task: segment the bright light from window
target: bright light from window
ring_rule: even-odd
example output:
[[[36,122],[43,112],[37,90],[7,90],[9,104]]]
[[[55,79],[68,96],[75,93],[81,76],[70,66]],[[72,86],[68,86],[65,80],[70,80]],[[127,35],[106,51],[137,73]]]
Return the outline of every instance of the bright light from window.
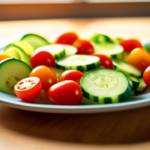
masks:
[[[0,0],[0,4],[28,4],[35,3],[39,4],[46,3],[71,3],[80,2],[80,0]]]

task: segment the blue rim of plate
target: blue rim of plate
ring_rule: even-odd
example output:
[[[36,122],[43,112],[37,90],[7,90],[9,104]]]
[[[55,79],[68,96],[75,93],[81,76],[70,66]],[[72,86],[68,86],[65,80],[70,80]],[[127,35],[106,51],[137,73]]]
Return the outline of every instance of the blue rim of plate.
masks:
[[[120,103],[108,104],[90,105],[75,105],[77,106],[63,105],[46,104],[30,103],[26,103],[21,101],[18,97],[1,92],[0,93],[0,104],[10,107],[19,109],[24,110],[39,112],[54,113],[72,114],[95,113],[108,112],[115,111],[126,110],[131,109],[138,108],[150,105],[150,90],[148,87],[148,90],[141,95],[132,97],[128,99],[128,101]]]

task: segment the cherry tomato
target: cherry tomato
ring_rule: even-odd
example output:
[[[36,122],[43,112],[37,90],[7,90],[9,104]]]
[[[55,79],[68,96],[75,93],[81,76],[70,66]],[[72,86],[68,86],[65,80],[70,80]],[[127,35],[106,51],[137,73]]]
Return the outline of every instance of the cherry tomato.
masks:
[[[35,51],[32,55],[30,59],[32,68],[34,68],[38,66],[43,65],[50,67],[55,67],[55,59],[52,54],[48,52],[43,50],[44,51],[37,52]]]
[[[5,59],[10,58],[10,56],[4,54],[0,54],[0,61],[4,60]]]
[[[145,70],[143,74],[143,79],[147,86],[150,87],[150,66],[148,66]]]
[[[45,89],[46,90],[51,86],[56,83],[57,83],[57,78],[55,74],[49,67],[45,66],[39,66],[35,68],[30,72],[29,76],[32,77],[30,76],[35,76],[39,78],[40,78],[42,85],[42,89]]]
[[[72,45],[74,42],[75,41],[79,38],[78,37],[76,33],[72,32],[67,32],[63,34],[58,37],[56,41],[57,44],[67,44]]]
[[[57,84],[51,86],[48,90],[48,95],[49,99],[53,104],[64,105],[79,105],[82,99],[82,95],[83,95],[80,85],[74,81],[70,80],[65,80],[67,81],[63,81],[56,83]]]
[[[114,70],[113,62],[112,62],[111,58],[110,58],[107,56],[103,54],[92,54],[92,56],[96,56],[99,57],[101,64],[102,69],[103,68],[112,69]]]
[[[85,40],[77,39],[73,44],[76,48],[77,46],[77,54],[85,54],[89,55],[93,53],[94,53],[94,47],[93,46],[89,41]]]
[[[128,57],[127,58],[127,62],[134,66],[135,67],[143,72],[150,64],[150,55],[145,49],[139,48],[134,49],[132,52],[131,51]]]
[[[60,74],[59,81],[70,80],[72,80],[78,83],[79,84],[80,84],[80,80],[84,74],[81,72],[77,70],[66,70],[68,71],[64,71],[61,75]]]
[[[123,46],[124,50],[125,51],[129,53],[134,49],[137,48],[143,48],[142,44],[137,40],[135,39],[130,39],[126,40],[121,40],[119,44],[122,46]]]
[[[16,95],[25,102],[33,102],[40,94],[42,87],[40,79],[36,77],[29,77],[24,79],[23,79],[16,84],[14,88]]]

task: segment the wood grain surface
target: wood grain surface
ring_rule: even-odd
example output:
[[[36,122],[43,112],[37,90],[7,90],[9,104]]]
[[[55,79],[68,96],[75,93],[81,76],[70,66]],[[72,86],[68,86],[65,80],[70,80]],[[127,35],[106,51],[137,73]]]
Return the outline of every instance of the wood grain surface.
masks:
[[[56,150],[123,150],[127,149],[134,150],[150,150],[150,106],[124,111],[111,112],[107,113],[83,114],[60,114],[42,113],[20,110],[11,108],[0,105],[0,150],[49,150],[47,149]],[[137,38],[142,41],[146,40],[150,40],[150,17],[145,18],[108,18],[86,19],[63,19],[41,20],[8,21],[0,21],[0,38],[6,38],[22,31],[37,33],[49,38],[57,32],[65,29],[74,31],[79,34],[84,31],[98,31],[101,33],[114,37],[133,38]]]

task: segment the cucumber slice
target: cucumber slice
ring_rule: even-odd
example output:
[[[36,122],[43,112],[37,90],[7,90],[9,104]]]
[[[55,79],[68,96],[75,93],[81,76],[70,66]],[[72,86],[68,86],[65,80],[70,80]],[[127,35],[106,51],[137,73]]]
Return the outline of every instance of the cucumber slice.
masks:
[[[77,53],[77,48],[75,46],[69,45],[64,45],[65,47],[65,57],[68,56],[69,56],[73,55]]]
[[[140,82],[138,86],[135,91],[136,93],[137,94],[138,94],[144,91],[147,87],[147,86],[144,81],[143,78],[139,78],[139,82]]]
[[[10,94],[15,94],[14,91],[14,85],[20,80],[24,78],[28,77],[28,76],[31,71],[31,67],[29,66],[25,63],[24,62],[14,58],[8,58],[10,59],[6,59],[0,62],[0,91]]]
[[[93,105],[94,104],[98,104],[100,103],[96,102],[90,100],[83,96],[82,98],[81,105],[83,104],[84,105],[89,105],[87,104]]]
[[[137,78],[132,76],[128,76],[131,86],[131,91],[130,96],[134,96],[141,93],[142,92],[147,88],[147,86],[144,81],[143,78]]]
[[[124,57],[124,50],[122,46],[117,44],[105,43],[107,44],[102,44],[94,45],[95,49],[95,53],[102,54],[109,56],[110,58],[119,59],[123,59]]]
[[[50,44],[48,40],[41,36],[36,34],[29,33],[29,34],[24,35],[21,39],[21,41],[24,41],[31,45],[34,49],[37,49],[38,47]]]
[[[90,101],[100,103],[98,104],[112,103],[116,103],[125,101],[129,96],[130,94],[131,88],[127,76],[122,72],[117,71],[108,69],[97,69],[90,71],[84,75],[81,79],[81,83],[80,83],[83,93],[84,96],[90,100]]]
[[[142,72],[133,66],[122,60],[117,59],[113,59],[113,63],[116,70],[124,72],[126,75],[129,75],[137,77],[142,77]]]
[[[27,55],[31,56],[34,51],[33,47],[26,42],[24,41],[17,41],[13,43],[11,43],[21,48]],[[11,44],[10,43],[10,45],[11,45]]]
[[[114,43],[114,42],[111,38],[106,35],[101,34],[97,33],[96,33],[92,35],[89,40],[92,42],[96,44],[109,43]]]
[[[133,76],[129,76],[130,79],[133,85],[134,90],[135,89],[139,86],[140,82],[139,79]]]
[[[24,61],[26,63],[30,66],[30,57],[19,47],[15,45],[11,46],[5,47],[7,48],[3,51],[5,52],[9,52],[11,49],[12,55],[13,57],[13,53],[18,53],[20,58],[20,60]]]
[[[62,70],[67,70],[72,69],[82,71],[82,72],[91,70],[96,68],[100,66],[100,60],[99,58],[95,56],[83,55],[76,55],[78,54],[70,56],[69,57],[63,58],[57,61],[56,64],[57,68],[64,69]]]
[[[127,76],[129,80],[129,85],[130,83],[131,89],[130,96],[135,96],[135,90],[133,86],[133,83],[130,77],[128,76]]]
[[[10,48],[6,51],[2,53],[5,54],[13,58],[20,59],[22,59],[20,57],[20,53],[19,55],[18,51],[14,50],[14,48],[12,47]]]
[[[64,57],[65,55],[65,49],[64,45],[60,44],[54,44],[50,45],[42,46],[36,49],[35,52],[36,53],[40,52],[41,51],[46,51],[50,53],[54,56],[55,59],[59,59]]]

